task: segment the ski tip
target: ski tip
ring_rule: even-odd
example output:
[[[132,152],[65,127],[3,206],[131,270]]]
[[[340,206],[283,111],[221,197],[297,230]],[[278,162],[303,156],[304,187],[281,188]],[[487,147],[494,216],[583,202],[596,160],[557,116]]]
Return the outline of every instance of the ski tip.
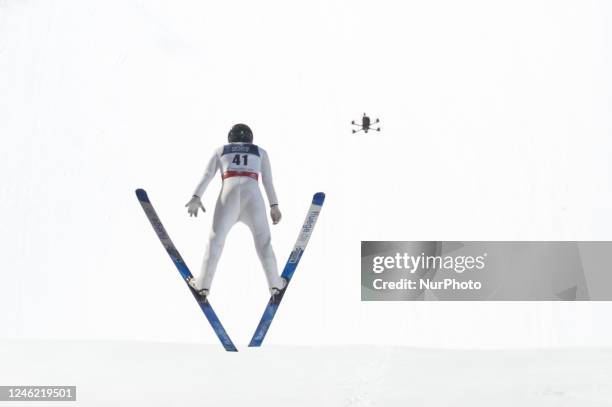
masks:
[[[313,198],[312,203],[316,205],[322,205],[325,199],[325,193],[321,192],[318,192],[314,194]]]
[[[147,194],[145,190],[140,188],[135,190],[136,195],[139,200],[142,201],[146,202],[150,202],[148,198]]]

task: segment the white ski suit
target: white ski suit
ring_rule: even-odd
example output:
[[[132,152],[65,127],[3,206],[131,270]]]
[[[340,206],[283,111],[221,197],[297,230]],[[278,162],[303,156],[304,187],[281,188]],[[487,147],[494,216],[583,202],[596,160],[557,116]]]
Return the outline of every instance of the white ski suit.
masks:
[[[241,221],[247,225],[252,232],[257,253],[265,272],[269,288],[282,288],[284,283],[278,274],[276,258],[271,245],[271,236],[267,216],[267,210],[258,185],[258,180],[260,173],[270,206],[278,204],[276,194],[273,186],[270,163],[266,151],[254,144],[242,143],[230,143],[216,150],[209,162],[202,178],[193,194],[201,198],[206,188],[219,169],[221,173],[222,187],[216,203],[211,231],[200,274],[195,280],[196,286],[202,289],[210,289],[227,234],[235,223]]]

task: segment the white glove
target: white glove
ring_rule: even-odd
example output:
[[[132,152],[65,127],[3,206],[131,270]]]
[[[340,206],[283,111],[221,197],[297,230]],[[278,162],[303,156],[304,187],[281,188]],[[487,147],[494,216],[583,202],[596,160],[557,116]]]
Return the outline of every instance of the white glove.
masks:
[[[201,208],[204,213],[205,209],[201,201],[200,197],[194,195],[189,202],[185,205],[188,209],[188,213],[192,216],[196,216],[197,218],[198,208]]]
[[[271,206],[270,213],[270,215],[274,225],[276,225],[280,221],[282,216],[280,210],[277,203],[276,205]]]

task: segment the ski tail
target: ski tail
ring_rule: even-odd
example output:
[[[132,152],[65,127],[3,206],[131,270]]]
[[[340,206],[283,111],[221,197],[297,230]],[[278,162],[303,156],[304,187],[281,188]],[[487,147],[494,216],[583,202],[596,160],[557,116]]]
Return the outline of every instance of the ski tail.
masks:
[[[191,273],[174,244],[171,240],[153,207],[145,190],[138,188],[135,192],[140,203],[155,232],[184,280],[187,284],[188,279],[193,278]],[[208,300],[204,300],[187,285],[194,298],[200,307],[223,346],[227,351],[236,352],[237,350],[213,309]]]
[[[260,347],[273,320],[281,301],[285,294],[310,238],[325,199],[325,193],[319,192],[313,196],[312,202],[295,244],[282,273],[281,276],[287,280],[287,285],[280,293],[270,298],[261,319],[249,344],[249,347]]]

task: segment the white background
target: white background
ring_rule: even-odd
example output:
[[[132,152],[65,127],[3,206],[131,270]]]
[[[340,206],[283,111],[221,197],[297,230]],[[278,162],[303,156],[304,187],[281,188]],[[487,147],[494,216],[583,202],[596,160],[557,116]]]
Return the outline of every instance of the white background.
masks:
[[[281,266],[285,262],[314,191],[326,191],[327,199],[317,228],[267,340],[279,344],[394,344],[410,346],[464,348],[597,346],[611,343],[610,303],[361,303],[359,281],[360,240],[611,240],[611,59],[610,3],[603,1],[308,1],[84,1],[0,0],[0,268],[0,338],[18,338],[217,342],[142,213],[132,190],[145,187],[174,241],[193,271],[199,269],[219,183],[216,178],[204,197],[207,214],[190,220],[183,205],[189,199],[211,152],[225,141],[227,131],[235,122],[245,122],[253,128],[256,141],[269,151],[284,219],[273,230],[273,243]],[[228,239],[211,299],[230,334],[239,345],[248,342],[267,299],[265,280],[246,226],[237,225]],[[351,135],[349,123],[365,111],[382,120],[382,133]]]

